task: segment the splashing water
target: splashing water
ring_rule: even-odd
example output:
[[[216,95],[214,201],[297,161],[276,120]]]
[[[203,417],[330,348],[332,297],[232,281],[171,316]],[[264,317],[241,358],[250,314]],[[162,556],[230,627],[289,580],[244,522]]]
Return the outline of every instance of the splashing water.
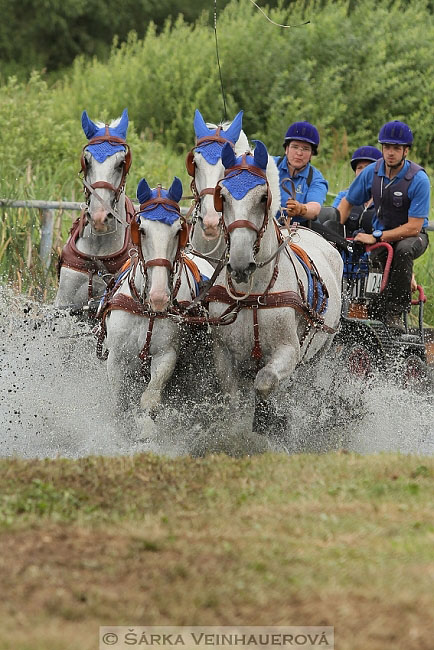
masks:
[[[124,455],[144,451],[172,456],[223,452],[236,456],[272,450],[288,452],[308,451],[319,452],[343,446],[357,452],[400,451],[404,453],[434,454],[434,407],[431,393],[417,393],[399,388],[394,381],[379,376],[367,384],[341,376],[333,365],[325,364],[294,378],[275,406],[276,413],[287,420],[284,433],[276,439],[251,433],[251,412],[215,400],[213,381],[208,390],[201,390],[201,399],[195,399],[197,370],[193,368],[192,378],[172,387],[165,407],[155,421],[147,416],[137,414],[129,419],[116,415],[113,397],[107,380],[105,363],[98,360],[95,353],[96,343],[89,326],[50,306],[33,303],[0,287],[0,457],[62,457],[76,458],[89,455]],[[205,370],[200,381],[203,389],[209,380]]]

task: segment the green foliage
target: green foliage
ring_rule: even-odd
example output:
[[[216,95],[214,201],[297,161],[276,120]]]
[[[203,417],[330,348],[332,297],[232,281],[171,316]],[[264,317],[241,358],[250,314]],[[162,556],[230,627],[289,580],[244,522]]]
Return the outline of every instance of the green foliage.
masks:
[[[71,65],[75,57],[81,54],[88,57],[97,56],[105,59],[109,54],[112,41],[121,42],[126,40],[129,32],[133,30],[143,37],[151,20],[161,29],[169,16],[175,17],[182,12],[187,21],[192,22],[204,11],[211,13],[211,3],[207,0],[197,0],[193,3],[186,3],[181,0],[125,0],[120,3],[116,0],[32,0],[17,2],[9,0],[0,0],[0,14],[2,18],[0,25],[0,58],[3,78],[15,74],[22,75],[34,69],[45,69],[49,71],[56,71]],[[229,0],[219,0],[218,5],[219,12]]]

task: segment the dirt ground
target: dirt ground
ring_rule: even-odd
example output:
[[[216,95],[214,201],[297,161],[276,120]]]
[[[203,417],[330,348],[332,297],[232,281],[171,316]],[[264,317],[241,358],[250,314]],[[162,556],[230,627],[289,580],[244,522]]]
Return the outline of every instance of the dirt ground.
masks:
[[[432,512],[434,467],[431,459],[380,456],[369,458],[335,454],[318,458],[271,456],[236,461],[226,457],[168,460],[151,458],[99,459],[76,461],[4,461],[1,470],[0,589],[1,650],[85,650],[98,647],[99,625],[334,625],[336,647],[345,650],[431,650],[434,636],[434,569]]]

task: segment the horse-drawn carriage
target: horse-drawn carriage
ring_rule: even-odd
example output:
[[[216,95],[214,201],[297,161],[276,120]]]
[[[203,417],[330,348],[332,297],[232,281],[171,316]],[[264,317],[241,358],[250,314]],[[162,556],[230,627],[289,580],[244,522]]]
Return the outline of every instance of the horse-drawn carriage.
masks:
[[[125,142],[126,120],[121,135],[116,135],[117,122],[111,125],[93,124],[84,113],[84,126],[91,146],[85,147],[83,169],[87,202],[77,236],[77,248],[86,263],[79,267],[74,260],[62,266],[57,304],[86,306],[101,296],[102,243],[110,260],[122,245],[129,248],[130,263],[119,280],[116,274],[101,304],[98,351],[107,348],[109,380],[120,409],[128,400],[131,390],[125,378],[132,373],[137,378],[141,360],[148,361],[147,382],[140,401],[144,411],[158,413],[184,343],[183,327],[203,326],[211,335],[215,372],[222,394],[229,396],[232,405],[254,407],[253,431],[266,434],[273,415],[273,395],[282,395],[301,364],[316,360],[328,351],[334,337],[341,360],[358,374],[367,375],[375,366],[405,362],[408,375],[425,363],[422,322],[423,292],[420,301],[420,330],[407,327],[406,333],[397,335],[379,321],[368,318],[369,295],[382,290],[385,276],[373,269],[369,254],[348,246],[343,261],[338,250],[312,229],[297,226],[281,230],[274,219],[281,200],[277,168],[262,142],[257,142],[253,153],[246,152],[247,141],[241,130],[241,113],[230,124],[208,126],[197,111],[195,118],[196,145],[187,157],[187,169],[192,176],[192,188],[195,198],[192,224],[187,223],[178,206],[183,190],[177,178],[168,191],[160,186],[151,189],[143,178],[138,187],[140,211],[131,215],[124,192],[127,146]],[[187,259],[191,252],[212,263],[204,281],[193,261]],[[188,354],[195,362],[198,374],[204,366],[200,350],[193,344]],[[87,228],[87,246],[93,243],[96,252],[84,251],[81,239]]]

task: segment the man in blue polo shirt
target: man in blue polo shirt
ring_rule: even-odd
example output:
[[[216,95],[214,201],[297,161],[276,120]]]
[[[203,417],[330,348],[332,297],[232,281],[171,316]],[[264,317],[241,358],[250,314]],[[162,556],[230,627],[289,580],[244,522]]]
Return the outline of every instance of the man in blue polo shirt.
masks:
[[[350,186],[346,197],[342,199],[338,207],[342,224],[346,222],[353,206],[367,201],[372,193],[376,214],[373,221],[373,234],[359,233],[354,239],[365,244],[374,244],[378,242],[386,242],[392,244],[394,251],[393,260],[388,285],[381,295],[376,311],[373,315],[384,319],[389,326],[402,328],[402,313],[409,310],[411,297],[410,288],[414,260],[424,253],[428,245],[428,237],[425,231],[427,226],[430,206],[430,181],[422,167],[405,158],[413,142],[413,135],[409,126],[399,120],[385,123],[380,130],[378,140],[382,147],[382,158],[366,167]],[[374,253],[383,258],[387,255],[385,250],[380,249]]]
[[[284,145],[285,155],[280,158],[274,157],[279,171],[279,179],[281,190],[281,205],[284,210],[278,212],[276,218],[280,221],[284,221],[287,217],[292,222],[299,222],[303,225],[307,225],[317,217],[324,202],[328,191],[328,184],[319,170],[312,166],[310,162],[313,155],[317,155],[320,138],[317,129],[311,124],[307,122],[295,122],[289,126],[284,139]]]

